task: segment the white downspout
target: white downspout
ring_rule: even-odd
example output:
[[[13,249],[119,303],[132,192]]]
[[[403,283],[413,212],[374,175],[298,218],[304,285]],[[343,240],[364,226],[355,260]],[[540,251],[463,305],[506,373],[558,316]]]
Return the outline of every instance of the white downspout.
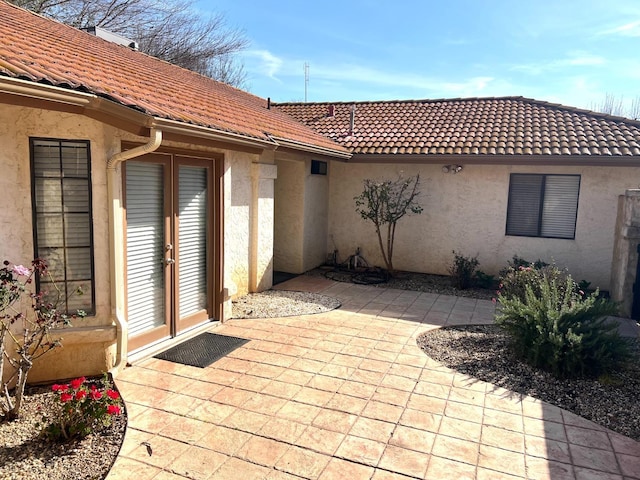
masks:
[[[115,365],[111,368],[110,373],[115,376],[123,368],[126,361],[127,339],[127,325],[120,307],[124,305],[123,293],[124,289],[124,269],[122,253],[124,249],[122,242],[122,233],[117,227],[122,225],[120,195],[115,198],[116,186],[118,181],[117,168],[122,162],[157,150],[162,142],[162,131],[151,127],[149,142],[143,145],[113,155],[107,162],[107,189],[109,206],[110,266],[112,319],[115,323],[117,336],[116,343],[116,356]],[[119,221],[115,222],[117,217]]]

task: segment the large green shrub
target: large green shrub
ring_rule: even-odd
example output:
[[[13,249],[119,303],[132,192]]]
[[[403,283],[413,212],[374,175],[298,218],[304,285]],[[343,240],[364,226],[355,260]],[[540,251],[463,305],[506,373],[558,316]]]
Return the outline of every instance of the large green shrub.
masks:
[[[513,284],[524,285],[524,297],[517,290],[506,294],[504,290],[497,296],[500,304],[495,322],[511,335],[516,354],[532,366],[546,370],[561,378],[584,376],[595,376],[612,371],[621,362],[625,361],[630,355],[630,343],[618,335],[616,323],[606,321],[607,315],[616,315],[617,305],[607,300],[598,298],[598,292],[586,297],[580,295],[571,276],[559,271],[556,267],[537,269],[525,267],[514,271],[512,276]]]

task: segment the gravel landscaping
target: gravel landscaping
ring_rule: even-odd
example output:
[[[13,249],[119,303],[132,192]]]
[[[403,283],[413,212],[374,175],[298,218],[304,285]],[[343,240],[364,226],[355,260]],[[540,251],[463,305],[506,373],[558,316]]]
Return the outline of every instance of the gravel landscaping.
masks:
[[[50,386],[27,387],[27,394],[19,419],[11,422],[0,422],[0,478],[10,480],[72,480],[101,479],[105,477],[116,458],[124,437],[126,425],[126,415],[115,416],[111,426],[78,441],[66,443],[54,442],[40,436],[43,413],[49,410],[55,398]]]
[[[611,375],[596,379],[560,380],[547,373],[536,370],[516,358],[511,352],[507,336],[496,325],[475,325],[471,326],[444,327],[426,332],[418,337],[417,344],[428,356],[450,368],[501,387],[542,400],[572,412],[612,430],[640,441],[640,356],[637,340],[635,344],[636,359],[627,366]]]
[[[250,294],[240,297],[232,302],[233,306],[232,313],[233,318],[273,318],[321,313],[333,310],[340,307],[341,303],[334,298],[316,293],[279,290],[268,290],[260,293]]]

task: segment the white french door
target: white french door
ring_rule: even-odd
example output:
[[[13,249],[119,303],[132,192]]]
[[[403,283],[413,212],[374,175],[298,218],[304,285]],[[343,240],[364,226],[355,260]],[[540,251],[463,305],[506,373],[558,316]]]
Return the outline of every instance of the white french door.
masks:
[[[167,154],[153,154],[125,163],[127,310],[129,333],[129,351],[135,350],[164,339],[176,336],[192,327],[210,320],[214,311],[213,305],[212,238],[215,231],[212,225],[213,162]]]

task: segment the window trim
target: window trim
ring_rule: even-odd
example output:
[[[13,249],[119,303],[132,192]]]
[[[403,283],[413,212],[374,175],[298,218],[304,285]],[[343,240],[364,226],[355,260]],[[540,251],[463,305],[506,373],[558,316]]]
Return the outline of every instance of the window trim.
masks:
[[[38,231],[37,227],[38,215],[36,208],[36,186],[35,163],[35,143],[40,141],[45,142],[57,142],[60,150],[65,143],[86,144],[87,160],[88,204],[90,266],[91,276],[90,282],[91,294],[91,309],[83,309],[88,316],[96,316],[96,310],[95,263],[95,249],[93,219],[93,193],[91,147],[89,140],[67,139],[44,137],[29,137],[31,194],[32,228],[34,258],[38,258]],[[35,283],[36,291],[40,291],[40,278],[36,275]],[[65,279],[56,283],[64,284],[66,286],[68,282],[65,269]],[[68,307],[67,298],[64,298],[65,307]],[[76,313],[67,311],[66,313],[71,314]],[[66,251],[66,239],[64,247]],[[65,257],[65,268],[67,262]]]
[[[580,200],[581,178],[581,174],[564,174],[542,173],[511,173],[509,179],[509,186],[507,204],[507,209],[505,227],[505,235],[508,236],[532,238],[543,238],[567,240],[575,240],[577,227],[578,210]],[[555,236],[542,235],[543,221],[542,223],[545,196],[546,194],[546,181],[549,176],[560,177],[577,177],[578,181],[575,211],[575,216],[573,224],[573,233],[571,237]],[[537,235],[533,235],[509,233],[509,212],[511,205],[513,182],[513,176],[529,176],[542,177],[540,191],[541,199],[537,217]]]

